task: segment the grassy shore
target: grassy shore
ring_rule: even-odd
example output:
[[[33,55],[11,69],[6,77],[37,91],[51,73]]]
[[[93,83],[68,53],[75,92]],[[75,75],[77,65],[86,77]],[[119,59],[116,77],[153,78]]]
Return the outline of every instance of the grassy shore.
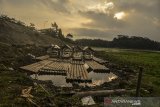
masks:
[[[145,51],[139,50],[133,50],[121,49],[117,49],[99,48],[94,48],[99,51],[99,56],[104,58],[112,62],[122,66],[126,65],[132,67],[134,69],[138,70],[139,65],[140,66],[144,67],[143,75],[142,80],[142,88],[148,89],[149,90],[153,92],[145,96],[160,96],[160,52],[144,50]],[[135,82],[134,84],[136,84]]]

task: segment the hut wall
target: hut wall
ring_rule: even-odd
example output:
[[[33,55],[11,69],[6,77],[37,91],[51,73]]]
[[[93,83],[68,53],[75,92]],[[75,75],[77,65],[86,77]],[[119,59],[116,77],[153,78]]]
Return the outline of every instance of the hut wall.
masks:
[[[72,50],[70,49],[63,49],[61,53],[61,57],[64,58],[70,58],[72,55]]]
[[[83,55],[84,60],[85,59],[92,60],[93,58],[93,53],[91,52],[84,52]]]

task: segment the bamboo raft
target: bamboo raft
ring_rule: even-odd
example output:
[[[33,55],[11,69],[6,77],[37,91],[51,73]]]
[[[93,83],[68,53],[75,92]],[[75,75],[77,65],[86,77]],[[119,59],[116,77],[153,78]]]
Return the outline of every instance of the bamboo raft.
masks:
[[[36,59],[41,61],[44,60],[48,59],[49,57],[49,55],[46,55],[38,57]]]
[[[91,69],[95,72],[98,73],[107,73],[111,71],[106,67],[105,66],[98,63],[94,61],[86,61],[86,63],[90,68]]]
[[[47,65],[40,69],[40,70],[39,74],[42,75],[53,75],[51,74],[56,75],[61,75],[66,76],[67,75],[67,71],[69,66],[69,63],[62,62],[58,62],[56,61],[55,63],[55,61]]]
[[[93,57],[93,60],[101,64],[105,64],[109,62],[108,61],[95,57]]]
[[[38,73],[40,69],[49,64],[53,62],[48,60],[44,60],[42,61],[25,66],[19,68],[26,71],[29,71],[31,73]]]
[[[75,63],[70,64],[70,66],[67,73],[66,81],[69,82],[91,82],[91,79],[88,78],[88,73],[81,61],[77,61],[77,64],[76,61],[73,62]]]
[[[84,65],[84,62],[83,61],[73,60],[69,63],[74,64]]]
[[[95,72],[100,73],[108,73],[109,71],[109,69],[93,60],[85,61],[85,63],[82,61],[76,60],[64,59],[52,58],[48,58],[48,59],[31,64],[26,66],[20,67],[22,70],[27,71],[40,75],[59,75],[66,76],[66,82],[92,82],[91,79],[88,78],[88,72],[84,65],[86,63],[90,68],[91,69]]]

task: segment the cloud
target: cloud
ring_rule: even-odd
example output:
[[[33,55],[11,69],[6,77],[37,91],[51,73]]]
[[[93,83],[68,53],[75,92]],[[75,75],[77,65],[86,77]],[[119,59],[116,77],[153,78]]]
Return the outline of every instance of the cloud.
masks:
[[[126,17],[126,13],[122,11],[122,12],[115,13],[114,18],[118,20],[122,20]]]
[[[69,0],[40,0],[39,2],[43,3],[48,9],[52,9],[54,11],[62,13],[70,13],[69,9],[68,11],[69,7],[67,7],[69,3]]]
[[[87,11],[92,11],[100,13],[105,13],[109,14],[110,13],[110,9],[111,11],[114,7],[114,3],[112,2],[103,2],[105,3],[100,3],[93,5],[91,5],[87,7]]]
[[[153,24],[157,26],[158,27],[160,27],[160,19],[159,19],[155,17],[153,19]]]
[[[72,32],[75,36],[74,37],[78,39],[81,38],[87,38],[98,39],[98,38],[111,40],[112,38],[112,34],[110,34],[109,30],[104,30],[89,28],[71,28],[73,29],[69,29],[71,32],[72,30]]]
[[[146,16],[150,17],[155,16],[160,18],[159,9],[160,11],[160,1],[158,0],[140,0],[142,1],[136,0],[128,0],[130,1],[126,0],[120,0],[122,1],[113,0],[117,8],[117,10],[125,10],[129,11],[133,10],[139,13],[141,13]]]
[[[1,13],[4,13],[10,16],[23,21],[27,23],[33,22],[37,28],[43,28],[50,27],[50,24],[56,21],[59,26],[61,27],[65,34],[74,32],[73,33],[79,37],[77,38],[85,37],[90,38],[94,37],[95,38],[100,38],[109,39],[114,37],[118,34],[132,35],[137,36],[143,36],[148,37],[155,40],[160,40],[160,12],[159,14],[160,6],[160,0],[0,0],[0,7]],[[45,26],[44,27],[44,22],[47,22]]]
[[[79,15],[80,14],[84,17],[88,18],[88,19],[92,20],[92,21],[88,23],[84,23],[82,24],[86,27],[91,27],[105,29],[112,29],[110,28],[115,29],[119,27],[125,26],[126,23],[123,21],[118,21],[112,17],[114,17],[113,13],[112,15],[107,15],[104,13],[99,13],[90,11],[86,12],[82,12],[80,11]]]

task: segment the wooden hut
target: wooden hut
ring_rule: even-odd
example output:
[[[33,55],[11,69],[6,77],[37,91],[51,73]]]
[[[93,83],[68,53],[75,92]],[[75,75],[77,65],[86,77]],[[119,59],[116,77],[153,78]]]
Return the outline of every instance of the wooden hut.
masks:
[[[72,51],[73,49],[72,58],[74,60],[82,60],[83,58],[83,49],[79,46],[73,46]]]
[[[57,45],[53,45],[53,44],[48,48],[47,53],[47,55],[48,53],[50,57],[55,58],[55,57],[58,58],[60,57],[60,50],[61,48]]]
[[[94,50],[90,47],[86,46],[88,47],[84,47],[83,50],[83,56],[84,60],[92,60],[93,58]]]
[[[65,45],[61,47],[61,58],[71,58],[72,54],[72,49],[69,45]]]

